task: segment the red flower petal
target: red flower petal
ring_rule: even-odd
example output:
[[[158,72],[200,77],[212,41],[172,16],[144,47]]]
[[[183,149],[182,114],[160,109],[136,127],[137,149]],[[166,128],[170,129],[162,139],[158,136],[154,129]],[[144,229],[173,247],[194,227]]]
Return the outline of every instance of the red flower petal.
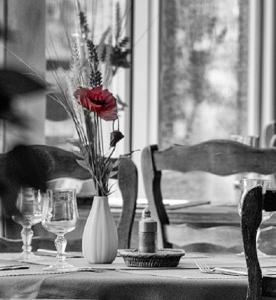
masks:
[[[83,88],[78,89],[74,94],[75,97],[79,97],[80,102],[82,106],[89,110],[97,113],[99,117],[107,121],[115,120],[118,118],[117,111],[117,102],[115,97],[106,89],[103,90],[101,86],[97,87],[91,89]]]

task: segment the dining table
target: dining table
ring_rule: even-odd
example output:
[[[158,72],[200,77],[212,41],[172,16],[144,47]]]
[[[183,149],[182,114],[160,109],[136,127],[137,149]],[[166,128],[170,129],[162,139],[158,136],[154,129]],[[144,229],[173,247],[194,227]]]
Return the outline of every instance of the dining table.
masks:
[[[114,300],[119,299],[150,300],[154,299],[217,300],[246,300],[247,284],[247,275],[232,275],[217,273],[204,273],[199,270],[198,264],[204,264],[211,266],[246,272],[245,259],[243,255],[229,254],[187,253],[181,258],[178,266],[171,268],[155,268],[127,267],[122,256],[118,255],[112,264],[89,264],[81,253],[71,252],[66,253],[68,262],[77,268],[72,271],[48,271],[44,270],[47,265],[51,265],[56,259],[51,252],[38,251],[36,256],[28,261],[21,261],[17,253],[0,253],[0,298],[11,299],[19,298],[30,299],[110,299]],[[262,268],[269,274],[276,273],[276,257],[268,256],[260,259]],[[25,266],[27,268],[8,270],[1,270],[1,265],[13,263]]]

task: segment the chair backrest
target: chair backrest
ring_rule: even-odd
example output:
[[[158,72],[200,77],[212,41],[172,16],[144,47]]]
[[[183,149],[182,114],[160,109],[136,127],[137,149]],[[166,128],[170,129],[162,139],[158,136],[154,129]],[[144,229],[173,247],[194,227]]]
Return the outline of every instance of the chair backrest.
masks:
[[[171,170],[185,173],[192,171],[203,171],[221,176],[230,175],[238,173],[251,172],[263,174],[270,174],[276,172],[276,150],[264,150],[258,149],[230,140],[212,140],[195,145],[189,146],[184,146],[176,145],[164,150],[159,150],[157,145],[153,145],[145,148],[142,153],[142,168],[145,191],[153,216],[157,219],[159,227],[159,247],[171,247],[171,243],[168,240],[170,231],[168,230],[169,220],[168,216],[162,201],[161,184],[162,171],[167,170]]]
[[[263,141],[264,147],[273,147],[275,146],[275,142],[276,126],[276,122],[274,121],[266,125],[263,131]]]
[[[113,178],[118,180],[118,185],[121,192],[123,203],[121,215],[118,225],[119,248],[129,248],[130,244],[132,227],[135,215],[138,186],[138,180],[137,169],[132,160],[128,157],[121,156],[119,159],[118,169]],[[91,176],[87,170],[80,166],[77,162],[78,157],[72,152],[55,147],[43,145],[31,145],[30,147],[35,150],[39,151],[52,158],[54,162],[49,170],[48,176],[48,180],[66,177],[84,180],[91,179]],[[10,241],[12,249],[16,248],[17,241],[12,242],[8,239],[13,237],[10,231],[6,230],[6,236],[2,239],[3,247],[6,251]],[[71,251],[81,250],[81,236],[76,240],[69,241],[68,245]],[[49,243],[44,239],[34,238],[33,244],[33,248],[41,247]],[[0,154],[0,164],[3,165],[3,160],[5,160],[5,154]],[[0,241],[0,252],[1,250],[1,239]]]

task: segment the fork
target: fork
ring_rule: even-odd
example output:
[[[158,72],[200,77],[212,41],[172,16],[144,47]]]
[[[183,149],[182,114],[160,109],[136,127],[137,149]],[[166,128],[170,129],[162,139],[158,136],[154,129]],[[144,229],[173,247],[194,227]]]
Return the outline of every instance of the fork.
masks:
[[[228,269],[223,268],[211,267],[203,263],[196,261],[195,262],[195,263],[199,269],[202,273],[214,273],[218,274],[233,275],[243,275],[247,276],[247,273],[243,271],[240,271]]]

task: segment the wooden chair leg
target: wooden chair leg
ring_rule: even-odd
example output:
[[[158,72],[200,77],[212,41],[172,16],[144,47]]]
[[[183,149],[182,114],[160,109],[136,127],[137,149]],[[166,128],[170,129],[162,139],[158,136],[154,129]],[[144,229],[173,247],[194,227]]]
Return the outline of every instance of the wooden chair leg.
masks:
[[[257,255],[256,243],[256,239],[257,231],[261,223],[262,219],[262,188],[263,187],[259,186],[252,189],[246,194],[243,202],[241,223],[244,248],[246,262],[247,266],[248,274],[248,281],[247,300],[261,300],[262,296],[262,274]]]

